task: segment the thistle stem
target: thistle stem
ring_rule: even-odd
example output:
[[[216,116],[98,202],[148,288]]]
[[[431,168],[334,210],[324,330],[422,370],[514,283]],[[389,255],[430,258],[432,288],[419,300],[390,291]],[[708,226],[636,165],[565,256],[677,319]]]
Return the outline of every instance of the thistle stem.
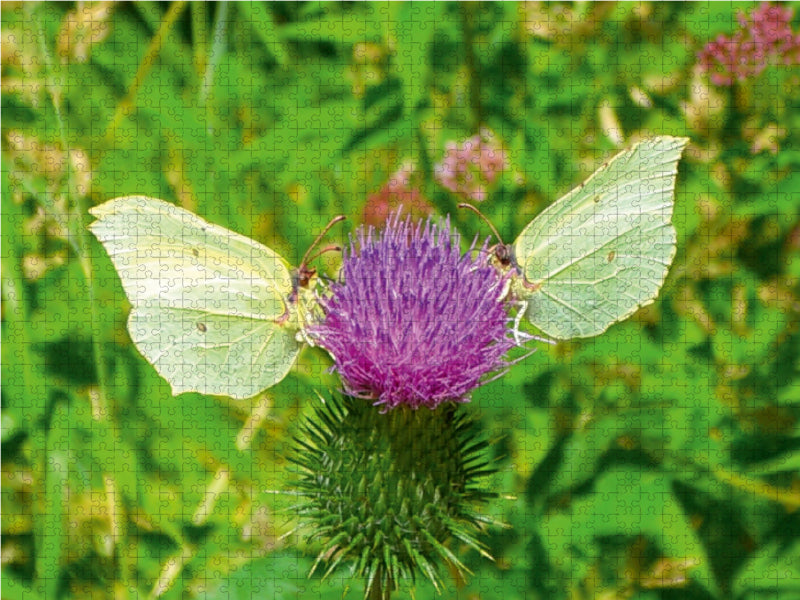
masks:
[[[369,593],[368,600],[391,600],[391,586],[389,586],[384,591],[382,584],[382,572],[378,572],[373,579],[373,582]],[[369,585],[369,580],[366,584]]]

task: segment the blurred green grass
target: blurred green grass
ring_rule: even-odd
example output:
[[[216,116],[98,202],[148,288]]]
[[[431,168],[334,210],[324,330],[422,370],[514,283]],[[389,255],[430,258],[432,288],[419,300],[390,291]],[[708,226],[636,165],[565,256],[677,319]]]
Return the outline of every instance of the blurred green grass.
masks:
[[[736,29],[736,11],[753,8],[750,3],[363,3],[125,3],[3,3],[2,342],[2,503],[3,597],[344,597],[360,597],[360,581],[305,579],[315,552],[298,536],[282,538],[293,526],[285,452],[292,425],[315,399],[314,388],[337,386],[324,353],[307,349],[290,378],[250,403],[187,394],[177,398],[130,344],[125,328],[128,304],[109,260],[85,230],[88,207],[117,196],[137,193],[168,199],[274,248],[295,263],[331,216],[347,214],[351,224],[333,235],[341,240],[369,215],[375,195],[407,160],[416,164],[414,184],[436,213],[449,214],[466,239],[488,232],[478,219],[454,208],[459,199],[436,184],[433,172],[449,141],[460,141],[488,126],[500,140],[510,164],[481,207],[509,242],[540,210],[590,174],[616,150],[651,134],[687,135],[692,141],[679,170],[675,217],[678,256],[658,301],[596,339],[540,347],[507,375],[477,391],[469,408],[480,413],[502,468],[492,485],[506,496],[488,510],[511,528],[487,532],[496,562],[465,555],[475,574],[469,581],[452,581],[443,597],[570,598],[774,598],[800,594],[800,379],[800,218],[798,69],[776,68],[731,88],[713,88],[696,67],[696,54],[707,41]],[[432,597],[433,591],[419,583],[417,598]],[[323,269],[335,277],[336,259]]]

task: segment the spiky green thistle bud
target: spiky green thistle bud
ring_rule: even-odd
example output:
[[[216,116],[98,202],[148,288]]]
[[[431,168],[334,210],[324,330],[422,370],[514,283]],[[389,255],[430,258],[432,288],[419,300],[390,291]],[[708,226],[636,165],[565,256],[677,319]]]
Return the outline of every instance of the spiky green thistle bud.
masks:
[[[412,584],[419,572],[439,589],[439,567],[444,562],[463,572],[468,571],[451,549],[452,542],[463,543],[490,558],[478,537],[481,530],[491,520],[477,512],[478,505],[497,495],[488,491],[482,485],[484,477],[494,472],[485,453],[488,443],[480,438],[474,422],[464,410],[454,405],[440,406],[436,411],[399,407],[386,413],[362,400],[345,396],[325,400],[302,425],[299,434],[295,436],[291,460],[302,470],[296,486],[306,499],[298,507],[302,529],[309,531],[309,540],[320,540],[323,546],[311,572],[325,561],[327,575],[339,566],[350,565],[353,575],[366,579],[365,597],[382,589],[381,598],[402,583]]]

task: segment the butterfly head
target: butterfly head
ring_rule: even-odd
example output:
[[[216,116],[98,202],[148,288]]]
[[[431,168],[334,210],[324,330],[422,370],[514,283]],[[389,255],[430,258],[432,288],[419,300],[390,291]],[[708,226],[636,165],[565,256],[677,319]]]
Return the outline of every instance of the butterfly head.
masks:
[[[317,272],[316,268],[303,264],[293,273],[292,280],[293,294],[297,294],[300,289],[309,289],[311,281],[315,277]],[[332,250],[338,248],[338,246],[330,249]]]
[[[309,247],[302,259],[300,265],[292,275],[292,293],[290,299],[296,302],[300,290],[311,289],[311,283],[317,272],[316,268],[310,266],[309,263],[328,251],[336,251],[341,252],[341,247],[335,244],[331,244],[324,247],[313,254],[312,253],[326,233],[336,224],[346,219],[345,215],[338,215],[331,220],[323,229],[314,241]]]
[[[495,260],[500,267],[505,270],[515,264],[512,247],[508,244],[498,243],[491,250]]]
[[[291,272],[292,290],[288,296],[289,306],[297,306],[300,302],[302,297],[308,297],[313,296],[312,292],[316,283],[317,273],[317,269],[304,262],[296,269]],[[333,244],[324,247],[307,260],[313,260],[325,253],[333,251],[338,252],[342,250],[341,246]]]
[[[466,203],[459,203],[458,208],[466,208],[476,213],[490,228],[499,242],[490,248],[490,250],[497,265],[502,271],[506,271],[512,266],[517,269],[512,246],[503,242],[497,230],[488,218],[475,207]]]
[[[279,319],[280,324],[292,321],[301,330],[306,322],[310,321],[310,315],[314,312],[315,300],[313,292],[317,269],[302,263],[298,268],[291,272],[291,279],[292,289],[287,298],[286,310],[283,316]]]
[[[317,276],[317,269],[309,264],[321,255],[331,251],[341,252],[341,246],[334,244],[326,245],[313,254],[311,253],[326,233],[330,230],[333,225],[346,219],[345,215],[340,215],[331,220],[307,250],[298,268],[292,271],[291,276],[292,288],[287,300],[286,314],[281,318],[281,322],[292,320],[302,334],[305,324],[314,319],[314,315],[319,309],[318,298],[314,292]]]

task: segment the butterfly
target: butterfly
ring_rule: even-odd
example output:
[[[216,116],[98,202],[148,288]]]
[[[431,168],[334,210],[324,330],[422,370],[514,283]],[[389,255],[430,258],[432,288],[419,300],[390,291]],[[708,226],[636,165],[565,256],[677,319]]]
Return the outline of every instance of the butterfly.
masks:
[[[605,331],[613,324],[630,317],[637,309],[654,302],[676,253],[676,231],[671,222],[678,162],[689,139],[662,136],[645,140],[612,158],[584,182],[548,207],[526,226],[512,245],[497,244],[493,253],[502,269],[514,268],[510,289],[512,297],[520,303],[516,331],[523,315],[537,328],[550,337],[560,340],[595,336]]]
[[[88,226],[107,251],[132,306],[128,320],[128,331],[137,349],[170,385],[174,395],[190,391],[245,399],[281,381],[292,367],[304,342],[303,329],[308,311],[314,311],[316,271],[305,264],[311,247],[298,268],[292,270],[287,262],[274,251],[246,237],[206,221],[188,211],[167,202],[144,196],[125,196],[108,201],[89,210],[96,220]],[[325,228],[318,240],[337,222],[345,217],[337,217]]]

